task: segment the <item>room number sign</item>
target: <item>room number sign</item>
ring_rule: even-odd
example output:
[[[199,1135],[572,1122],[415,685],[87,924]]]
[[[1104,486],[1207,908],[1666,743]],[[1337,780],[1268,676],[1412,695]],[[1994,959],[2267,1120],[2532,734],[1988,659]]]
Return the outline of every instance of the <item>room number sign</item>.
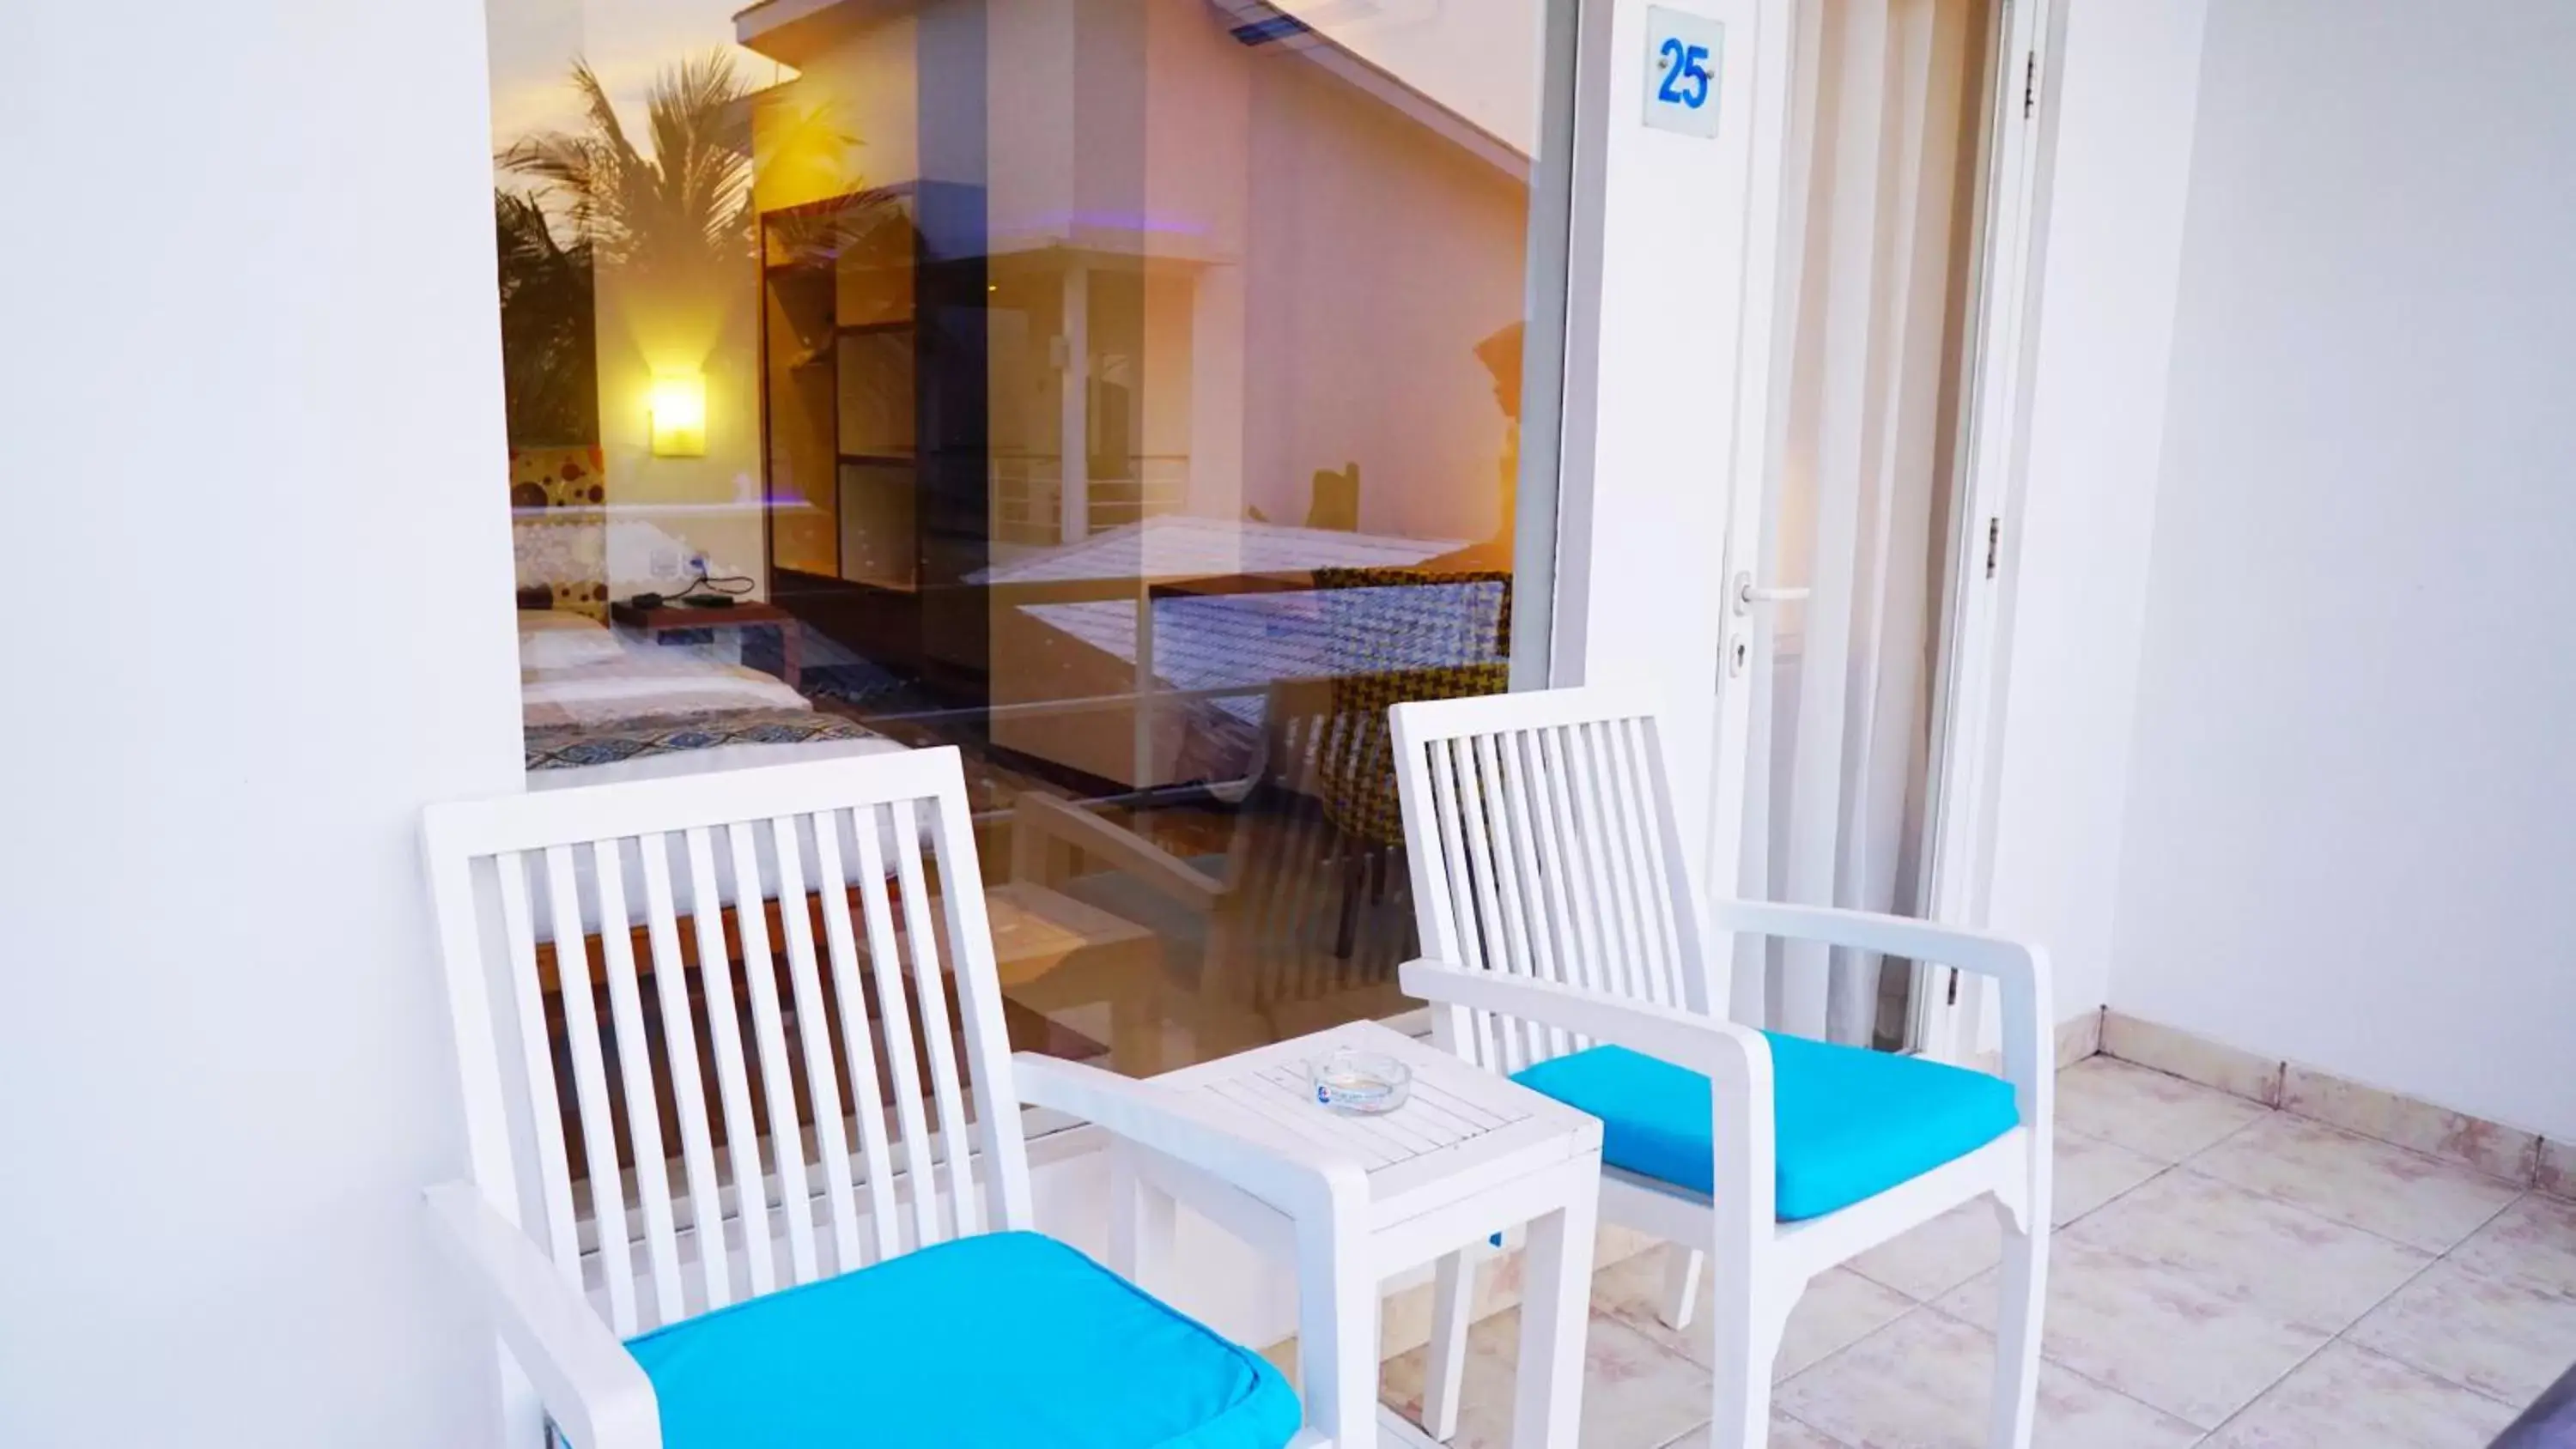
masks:
[[[1647,12],[1646,63],[1644,121],[1647,126],[1701,138],[1715,137],[1718,126],[1719,102],[1718,86],[1723,54],[1724,26],[1711,17],[1660,6],[1650,6]]]

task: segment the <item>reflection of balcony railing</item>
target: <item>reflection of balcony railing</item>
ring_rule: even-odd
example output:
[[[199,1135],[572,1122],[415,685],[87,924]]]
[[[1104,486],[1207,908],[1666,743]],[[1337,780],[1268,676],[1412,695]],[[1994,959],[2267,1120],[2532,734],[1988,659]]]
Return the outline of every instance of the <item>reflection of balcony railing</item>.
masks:
[[[1063,460],[1052,454],[997,454],[992,461],[993,536],[996,543],[1040,547],[1063,542]],[[1187,493],[1188,461],[1187,455],[1149,455],[1126,459],[1128,471],[1120,475],[1088,479],[1085,516],[1089,535],[1181,510]]]

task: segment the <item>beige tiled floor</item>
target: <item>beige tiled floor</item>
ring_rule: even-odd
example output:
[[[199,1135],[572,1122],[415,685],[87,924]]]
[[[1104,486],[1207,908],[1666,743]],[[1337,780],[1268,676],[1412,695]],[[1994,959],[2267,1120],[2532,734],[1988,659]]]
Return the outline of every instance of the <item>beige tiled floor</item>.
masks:
[[[2135,1066],[2099,1056],[2061,1073],[2055,1242],[2037,1442],[2085,1449],[2476,1449],[2576,1358],[2576,1205]],[[1983,1445],[1999,1238],[1989,1208],[1972,1204],[1817,1280],[1792,1320],[1776,1370],[1773,1445],[1809,1449],[1942,1449]],[[1662,1258],[1655,1253],[1608,1267],[1595,1280],[1583,1449],[1705,1449],[1710,1385],[1704,1324],[1677,1335],[1656,1319]],[[1509,1313],[1476,1326],[1459,1448],[1506,1444],[1516,1321]],[[1422,1354],[1389,1361],[1387,1401],[1418,1413]]]

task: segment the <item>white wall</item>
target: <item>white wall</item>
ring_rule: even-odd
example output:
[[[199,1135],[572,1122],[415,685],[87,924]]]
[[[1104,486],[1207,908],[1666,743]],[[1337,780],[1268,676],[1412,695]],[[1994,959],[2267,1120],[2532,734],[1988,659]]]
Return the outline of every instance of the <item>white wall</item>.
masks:
[[[0,1442],[21,1449],[92,1443],[450,1448],[486,1440],[491,1360],[418,1227],[417,1189],[462,1167],[453,1073],[413,836],[424,801],[513,787],[517,748],[481,7],[472,0],[154,4],[12,6],[12,81],[0,91],[0,436],[13,598],[7,709],[0,709],[0,1164]]]
[[[2112,1002],[2124,1010],[2556,1136],[2576,1138],[2576,1081],[2565,1065],[2576,1012],[2576,748],[2576,278],[2576,88],[2576,10],[2557,0],[2269,0],[2214,9],[2205,66],[2123,862]]]
[[[2144,625],[2157,478],[2206,0],[2062,0],[2063,52],[2047,76],[2058,105],[2024,500],[2006,541],[2020,556],[2013,598],[1988,918],[1993,928],[2044,942],[2057,965],[2056,1012],[2062,1019],[2107,1001],[2138,657]]]

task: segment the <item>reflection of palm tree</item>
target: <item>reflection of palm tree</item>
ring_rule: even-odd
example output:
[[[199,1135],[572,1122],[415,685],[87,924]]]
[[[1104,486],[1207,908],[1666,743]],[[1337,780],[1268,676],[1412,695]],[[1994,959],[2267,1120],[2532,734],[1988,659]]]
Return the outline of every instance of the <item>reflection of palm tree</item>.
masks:
[[[728,53],[715,49],[661,70],[645,91],[643,132],[632,138],[599,77],[585,62],[575,62],[569,79],[584,109],[581,128],[529,134],[499,152],[498,167],[535,184],[524,193],[497,192],[506,370],[514,444],[598,441],[594,282],[603,271],[636,284],[629,300],[749,296],[756,286],[753,91]],[[772,217],[773,260],[830,264],[847,251],[900,246],[908,263],[910,230],[899,195],[854,185],[845,195]],[[859,143],[835,127],[826,107],[799,114],[774,113],[764,121],[779,151],[806,156],[842,157]]]
[[[598,436],[593,260],[588,242],[560,243],[534,199],[496,190],[495,201],[508,437],[514,447],[596,443]]]
[[[582,131],[532,134],[502,151],[502,168],[561,189],[576,233],[603,262],[645,275],[692,276],[748,256],[753,202],[749,88],[726,53],[714,50],[662,71],[645,93],[648,152],[633,143],[598,77],[585,63],[575,63],[571,81],[584,100],[587,126]]]

